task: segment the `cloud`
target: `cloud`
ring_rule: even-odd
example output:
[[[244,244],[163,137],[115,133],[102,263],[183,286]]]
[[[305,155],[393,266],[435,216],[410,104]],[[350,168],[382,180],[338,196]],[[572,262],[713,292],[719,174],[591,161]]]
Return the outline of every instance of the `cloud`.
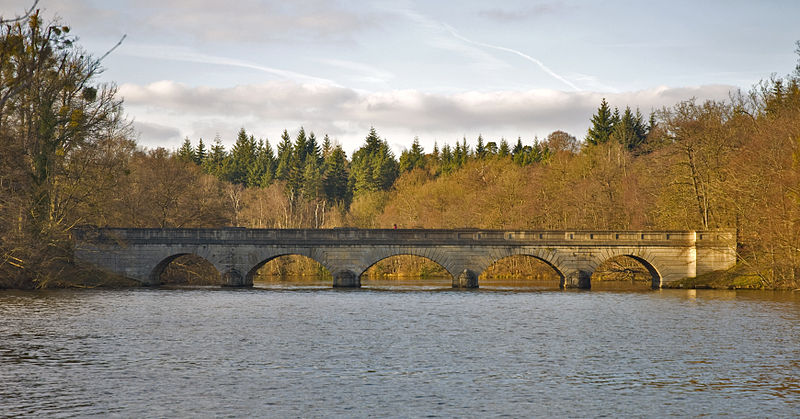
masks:
[[[338,138],[349,152],[360,146],[369,127],[373,126],[393,143],[406,144],[417,135],[429,148],[435,140],[452,142],[464,135],[471,139],[482,133],[485,139],[542,137],[559,128],[582,138],[588,128],[589,120],[604,96],[612,106],[639,108],[644,113],[694,97],[698,99],[725,99],[734,87],[722,85],[674,88],[662,87],[631,92],[566,92],[554,90],[502,91],[486,92],[470,91],[451,94],[428,93],[415,90],[392,90],[380,92],[361,92],[343,87],[282,81],[225,88],[193,87],[170,81],[162,81],[146,85],[124,84],[119,88],[128,112],[136,117],[138,127],[145,122],[142,139],[151,143],[160,138],[183,138],[164,128],[171,126],[194,139],[201,137],[208,139],[220,132],[224,138],[235,134],[235,130],[243,126],[258,136],[276,139],[284,129],[295,129],[299,126]]]
[[[497,8],[486,9],[478,12],[478,15],[491,20],[503,23],[528,20],[542,16],[555,13],[560,11],[566,6],[561,2],[550,2],[513,10]]]
[[[150,122],[136,121],[136,119],[133,123],[135,129],[138,134],[140,144],[147,146],[169,143],[173,143],[177,140],[181,140],[181,130],[173,126],[168,126]]]
[[[374,25],[377,19],[360,8],[348,8],[339,3],[322,0],[295,0],[290,2],[275,0],[200,1],[194,0],[138,0],[135,8],[116,2],[97,2],[86,0],[62,0],[57,11],[72,23],[83,27],[102,26],[105,31],[112,31],[116,27],[126,27],[130,30],[141,34],[170,32],[173,37],[193,39],[200,42],[241,42],[249,44],[278,41],[349,42],[356,32]]]
[[[339,59],[318,59],[320,63],[346,70],[352,74],[349,79],[359,82],[363,82],[372,84],[387,85],[389,81],[395,78],[395,74],[389,71],[375,67],[371,65],[363,63]]]

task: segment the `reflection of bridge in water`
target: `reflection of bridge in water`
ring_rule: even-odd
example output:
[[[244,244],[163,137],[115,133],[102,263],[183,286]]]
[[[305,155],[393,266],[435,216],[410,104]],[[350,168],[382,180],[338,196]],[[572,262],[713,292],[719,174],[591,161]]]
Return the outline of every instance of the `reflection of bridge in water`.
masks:
[[[159,285],[159,275],[171,261],[183,255],[195,255],[205,259],[215,266],[227,286],[251,286],[256,271],[271,259],[287,255],[303,255],[315,260],[331,272],[334,287],[360,287],[360,277],[369,267],[386,258],[398,255],[413,255],[426,258],[444,267],[453,276],[453,288],[476,288],[480,274],[493,263],[509,256],[524,255],[535,257],[552,267],[560,275],[562,288],[589,288],[591,275],[603,261],[620,256],[628,256],[642,263],[652,275],[654,289],[666,283],[735,265],[736,239],[733,231],[510,231],[467,229],[460,230],[386,229],[254,229],[236,228],[208,229],[170,229],[82,228],[74,232],[76,258],[149,285]]]

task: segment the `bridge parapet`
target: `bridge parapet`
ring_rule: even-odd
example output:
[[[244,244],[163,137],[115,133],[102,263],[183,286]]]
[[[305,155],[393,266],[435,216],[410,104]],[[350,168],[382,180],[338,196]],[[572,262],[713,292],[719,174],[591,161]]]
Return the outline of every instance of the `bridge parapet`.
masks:
[[[208,244],[220,242],[242,244],[310,243],[323,244],[337,243],[416,244],[522,244],[533,245],[542,244],[565,245],[603,245],[626,246],[633,245],[704,246],[735,245],[735,234],[731,231],[588,231],[582,230],[566,231],[517,231],[466,229],[449,230],[405,229],[368,229],[346,228],[324,229],[258,229],[236,228],[206,229],[110,228],[77,228],[72,235],[79,242],[112,243],[123,241],[127,243],[199,243]]]

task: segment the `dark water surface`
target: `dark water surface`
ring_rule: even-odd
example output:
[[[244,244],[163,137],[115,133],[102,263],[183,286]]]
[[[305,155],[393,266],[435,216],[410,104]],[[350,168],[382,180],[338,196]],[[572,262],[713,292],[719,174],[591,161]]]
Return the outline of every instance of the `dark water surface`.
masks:
[[[597,416],[730,415],[734,417],[786,417],[800,414],[800,293],[665,290],[641,292],[501,291],[454,291],[435,288],[335,290],[310,286],[269,286],[265,289],[154,289],[18,292],[0,292],[0,416],[237,417],[378,417]]]

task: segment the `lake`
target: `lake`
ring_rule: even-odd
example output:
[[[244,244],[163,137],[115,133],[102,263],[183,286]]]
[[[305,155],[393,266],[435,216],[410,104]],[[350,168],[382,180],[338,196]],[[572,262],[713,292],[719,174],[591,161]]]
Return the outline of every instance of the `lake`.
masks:
[[[786,417],[800,414],[800,293],[696,290],[620,291],[563,291],[502,287],[474,290],[451,290],[439,284],[374,284],[372,288],[341,290],[317,283],[265,284],[249,289],[194,288],[97,290],[0,291],[0,416],[235,417],[355,417],[616,416],[713,415]]]

